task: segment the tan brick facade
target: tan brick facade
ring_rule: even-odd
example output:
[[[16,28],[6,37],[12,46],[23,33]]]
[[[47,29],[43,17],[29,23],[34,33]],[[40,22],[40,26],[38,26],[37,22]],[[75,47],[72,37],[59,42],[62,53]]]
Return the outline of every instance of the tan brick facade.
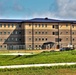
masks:
[[[8,22],[3,22],[5,23],[1,22],[3,23],[0,22],[0,49],[51,49],[58,48],[58,44],[59,46],[60,47],[69,46],[67,45],[72,44],[76,49],[76,24],[71,22],[35,22],[37,21],[33,22],[35,21],[31,22],[27,21],[25,22],[10,22],[12,23]]]

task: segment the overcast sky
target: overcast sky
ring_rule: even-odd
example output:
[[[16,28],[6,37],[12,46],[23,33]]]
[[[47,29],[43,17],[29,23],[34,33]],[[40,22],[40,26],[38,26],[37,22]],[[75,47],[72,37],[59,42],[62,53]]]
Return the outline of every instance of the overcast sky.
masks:
[[[36,18],[40,18],[43,17],[41,18],[46,17],[51,18],[66,19],[76,19],[76,0],[0,0],[0,18],[3,19],[1,18],[7,19],[5,18],[22,19]]]

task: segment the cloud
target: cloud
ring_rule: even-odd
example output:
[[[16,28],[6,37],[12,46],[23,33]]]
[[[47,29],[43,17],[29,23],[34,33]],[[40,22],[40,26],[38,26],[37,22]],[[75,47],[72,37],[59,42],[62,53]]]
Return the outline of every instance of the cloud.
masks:
[[[76,0],[57,0],[55,6],[54,4],[50,6],[48,12],[44,12],[43,14],[39,13],[37,13],[33,14],[33,17],[47,17],[51,18],[64,19],[76,19]],[[52,11],[53,10],[55,11]]]
[[[21,1],[19,0],[12,0],[12,3],[10,0],[11,4],[11,7],[8,3],[8,5],[6,4],[10,1],[8,0],[2,0],[4,1],[0,1],[0,17],[13,17],[11,16],[16,17],[16,16],[13,15],[17,15],[17,17],[23,18],[30,18],[43,17],[43,18],[46,17],[50,18],[65,19],[76,19],[76,0],[56,0],[50,5],[48,9],[44,12],[41,10],[41,12],[37,12],[33,10],[35,9],[33,9],[30,7],[31,8],[26,7],[17,1]]]
[[[19,12],[24,10],[25,9],[22,5],[18,4],[15,0],[12,6],[12,9]]]
[[[35,13],[30,17],[37,18],[46,18],[44,17],[53,18],[57,18],[54,16],[56,15],[50,12],[46,12],[44,13],[39,13],[41,14],[37,13]]]
[[[57,0],[58,8],[58,12],[57,13],[60,18],[71,19],[75,19],[76,17],[76,0]],[[57,16],[57,15],[56,14],[56,16]]]
[[[19,5],[15,5],[13,8],[17,11],[22,11],[24,8],[23,7]]]

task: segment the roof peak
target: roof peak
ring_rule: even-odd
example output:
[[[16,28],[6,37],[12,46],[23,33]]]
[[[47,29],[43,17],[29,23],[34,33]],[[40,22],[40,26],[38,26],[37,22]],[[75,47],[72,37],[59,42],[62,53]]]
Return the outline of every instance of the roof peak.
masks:
[[[51,19],[47,17],[43,18],[34,18],[30,20],[57,20],[55,19]]]

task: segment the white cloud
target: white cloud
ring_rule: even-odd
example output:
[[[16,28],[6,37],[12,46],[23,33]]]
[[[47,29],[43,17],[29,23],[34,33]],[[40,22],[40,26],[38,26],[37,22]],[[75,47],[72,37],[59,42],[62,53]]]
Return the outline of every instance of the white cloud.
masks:
[[[58,12],[59,17],[67,19],[75,19],[76,17],[76,0],[57,0],[58,7],[59,13]]]
[[[56,9],[57,11],[56,12],[52,12],[48,11],[49,12],[45,12],[42,14],[36,13],[33,15],[33,19],[35,17],[46,17],[51,18],[64,19],[76,19],[76,0],[57,0],[57,4],[58,8]]]
[[[18,12],[22,12],[26,14],[21,17],[21,16],[19,16],[20,18],[25,18],[25,19],[28,19],[28,18],[36,18],[36,17],[39,17],[39,18],[45,18],[45,17],[48,17],[48,18],[57,18],[57,19],[76,19],[76,0],[56,0],[56,3],[57,3],[57,8],[56,8],[57,11],[54,11],[52,12],[52,11],[49,11],[49,10],[45,12],[43,12],[41,13],[41,12],[39,13],[39,12],[36,12],[36,13],[32,12],[32,9],[31,10],[23,7],[24,7],[18,4],[17,4],[17,2],[15,2],[15,0],[14,1],[13,3],[14,3],[14,6],[11,9]],[[4,4],[3,4],[4,2],[0,2],[0,17],[5,16],[5,14],[7,10],[6,10],[6,8],[4,7]],[[51,8],[51,6],[54,6],[52,5],[50,6],[49,8]],[[30,14],[30,12],[32,12],[32,13]],[[28,16],[27,13],[28,13]],[[31,11],[29,12],[29,11]],[[25,10],[25,11],[24,11]]]
[[[44,12],[46,13],[37,14],[39,13],[34,13],[32,17],[35,18],[37,17],[42,18],[48,17],[49,18],[55,18],[55,14],[48,12]]]

